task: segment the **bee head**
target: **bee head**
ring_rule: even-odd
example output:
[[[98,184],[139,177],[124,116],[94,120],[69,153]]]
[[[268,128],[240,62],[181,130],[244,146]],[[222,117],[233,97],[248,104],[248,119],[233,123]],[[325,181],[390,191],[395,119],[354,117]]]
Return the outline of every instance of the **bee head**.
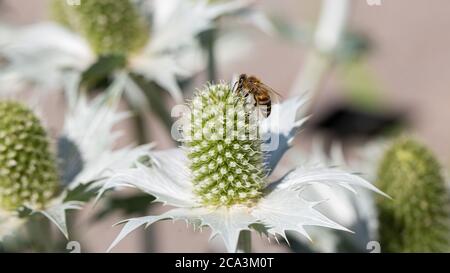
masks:
[[[247,77],[247,75],[245,74],[241,74],[239,77],[239,83],[241,84],[246,81]]]

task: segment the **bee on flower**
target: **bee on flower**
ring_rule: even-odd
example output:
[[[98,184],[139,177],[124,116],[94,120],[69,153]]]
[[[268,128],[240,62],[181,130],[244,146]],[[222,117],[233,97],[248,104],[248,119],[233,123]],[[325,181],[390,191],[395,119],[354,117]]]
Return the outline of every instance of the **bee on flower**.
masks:
[[[309,201],[302,197],[302,193],[306,188],[322,184],[342,187],[353,190],[352,186],[359,186],[385,195],[362,178],[335,168],[313,167],[300,166],[286,174],[282,179],[271,181],[269,175],[283,155],[289,148],[297,131],[306,119],[296,119],[296,114],[305,102],[306,98],[296,97],[288,100],[281,104],[273,105],[271,116],[263,119],[252,118],[258,107],[248,102],[243,92],[234,92],[231,84],[210,85],[197,91],[189,107],[190,111],[182,120],[182,148],[148,153],[150,164],[142,164],[137,160],[135,168],[118,171],[104,184],[99,193],[99,197],[107,190],[123,186],[137,188],[155,197],[156,201],[175,207],[162,214],[129,219],[121,222],[125,226],[108,250],[116,246],[125,236],[141,226],[147,227],[158,221],[169,219],[186,221],[198,227],[209,226],[212,231],[212,237],[221,236],[228,252],[245,252],[252,251],[249,247],[250,230],[264,233],[270,236],[281,236],[285,238],[285,231],[292,230],[308,237],[305,226],[318,226],[347,231],[349,230],[320,213],[315,207],[325,200]],[[265,145],[271,138],[279,138],[275,149],[268,149]]]

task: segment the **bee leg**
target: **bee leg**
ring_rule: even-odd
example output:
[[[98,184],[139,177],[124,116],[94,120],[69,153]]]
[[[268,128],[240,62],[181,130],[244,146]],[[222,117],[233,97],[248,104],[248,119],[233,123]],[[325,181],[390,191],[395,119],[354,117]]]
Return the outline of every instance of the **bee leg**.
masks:
[[[236,94],[239,89],[239,82],[237,81],[233,84],[232,89],[232,91],[236,92]]]

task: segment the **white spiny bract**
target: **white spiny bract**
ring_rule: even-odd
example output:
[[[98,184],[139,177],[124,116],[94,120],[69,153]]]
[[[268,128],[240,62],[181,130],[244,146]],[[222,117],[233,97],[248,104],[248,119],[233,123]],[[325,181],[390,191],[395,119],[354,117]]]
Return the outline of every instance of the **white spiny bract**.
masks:
[[[246,98],[242,93],[234,91],[231,85],[218,84],[206,87],[196,93],[190,105],[189,113],[183,115],[183,148],[151,152],[148,156],[152,163],[148,164],[147,160],[137,160],[133,168],[118,171],[104,184],[99,192],[99,197],[108,190],[123,187],[134,187],[154,196],[157,201],[173,207],[162,214],[128,219],[120,222],[125,225],[107,251],[112,249],[129,234],[141,226],[148,227],[156,222],[169,219],[186,221],[198,227],[209,226],[212,231],[211,236],[222,236],[227,252],[248,251],[243,242],[238,243],[241,231],[253,230],[272,236],[286,238],[286,231],[295,231],[309,238],[304,226],[318,226],[347,231],[349,230],[327,217],[314,208],[324,200],[311,201],[303,198],[304,191],[313,185],[339,186],[354,191],[353,186],[359,186],[383,194],[372,185],[360,177],[337,169],[320,166],[300,166],[294,169],[277,181],[268,181],[267,173],[276,166],[284,152],[289,148],[295,135],[305,119],[295,117],[306,100],[300,97],[290,99],[280,105],[275,103],[270,117],[258,121],[258,110],[251,101],[251,97]],[[279,145],[266,152],[263,141],[272,138]]]
[[[190,163],[191,174],[195,192],[204,204],[213,206],[222,205],[228,206],[236,204],[250,204],[261,195],[261,191],[265,184],[265,175],[263,165],[263,156],[261,150],[261,141],[258,135],[258,125],[255,113],[255,107],[248,103],[246,99],[240,92],[235,92],[229,85],[222,84],[209,86],[197,92],[190,106],[191,112],[184,136],[184,143]]]

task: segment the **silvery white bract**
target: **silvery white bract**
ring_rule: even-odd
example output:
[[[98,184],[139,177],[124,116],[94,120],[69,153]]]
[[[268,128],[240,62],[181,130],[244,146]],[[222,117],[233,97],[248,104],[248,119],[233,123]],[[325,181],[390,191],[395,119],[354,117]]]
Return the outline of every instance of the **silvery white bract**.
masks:
[[[315,207],[327,200],[309,201],[304,198],[303,193],[307,188],[317,185],[337,186],[354,191],[353,186],[359,186],[383,194],[368,182],[357,176],[334,168],[312,167],[314,168],[299,167],[286,174],[283,178],[268,185],[260,198],[253,205],[206,206],[200,201],[194,190],[189,165],[189,161],[183,148],[148,153],[152,164],[141,164],[136,161],[136,168],[116,172],[103,186],[99,193],[100,197],[106,190],[121,187],[134,187],[155,197],[157,201],[175,207],[160,215],[128,219],[121,222],[124,227],[108,250],[112,249],[126,236],[140,226],[148,226],[160,220],[184,220],[197,227],[208,226],[212,229],[212,237],[217,235],[223,238],[227,250],[234,253],[237,249],[239,236],[242,231],[253,229],[271,236],[281,236],[286,238],[285,232],[289,230],[295,231],[309,238],[308,234],[305,230],[304,226],[318,226],[347,231],[349,230],[320,213]],[[278,135],[280,142],[279,149],[267,154],[266,159],[267,173],[274,169],[282,155],[289,147],[303,120],[295,120],[293,113],[298,112],[300,107],[305,103],[305,99],[297,97],[273,106],[273,114],[264,123],[271,124],[260,126],[264,134]]]
[[[112,130],[117,123],[131,116],[126,112],[117,112],[119,102],[126,80],[126,75],[120,74],[108,89],[106,90],[104,95],[100,95],[90,101],[85,95],[77,96],[79,79],[76,77],[72,83],[67,84],[66,94],[68,98],[76,97],[75,101],[69,99],[69,108],[66,114],[65,118],[63,131],[60,138],[61,149],[67,140],[74,143],[81,156],[83,168],[68,181],[71,189],[79,185],[102,177],[104,173],[119,168],[128,167],[133,163],[133,159],[149,150],[152,145],[148,145],[136,147],[129,146],[119,149],[113,149],[118,138],[122,137],[125,132],[123,130],[117,131]],[[59,157],[63,160],[69,160],[73,154],[69,149],[67,154],[61,153]],[[72,167],[77,165],[73,160]]]
[[[0,93],[14,92],[29,86],[34,87],[38,87],[40,91],[45,91],[58,89],[62,86],[64,78],[64,71],[67,69],[82,71],[95,61],[95,57],[88,44],[83,38],[54,23],[40,23],[29,26],[19,27],[0,26],[0,61]]]
[[[355,232],[355,236],[342,236],[330,230],[311,230],[311,236],[315,243],[312,250],[322,252],[336,252],[340,250],[339,245],[344,240],[349,249],[341,249],[344,251],[354,251],[363,252],[367,251],[368,243],[377,240],[377,236],[378,224],[374,199],[372,192],[366,191],[359,192],[357,196],[348,191],[342,190],[333,190],[328,187],[314,187],[305,194],[310,198],[327,198],[328,201],[320,207],[322,211],[340,223],[350,228]],[[301,156],[290,157],[290,161],[299,162],[299,157],[302,164],[318,166],[338,166],[350,172],[357,171],[364,174],[368,181],[376,181],[376,170],[378,163],[385,149],[385,144],[381,141],[376,141],[367,145],[356,153],[349,159],[345,158],[341,144],[334,143],[331,148],[329,155],[325,154],[324,149],[324,144],[320,141],[315,141],[308,160],[305,160],[307,153],[296,148],[296,153]],[[302,236],[292,235],[303,243],[307,243]]]
[[[124,77],[119,77],[104,94],[98,96],[89,103],[84,93],[78,93],[71,106],[66,114],[63,132],[57,139],[57,153],[62,190],[59,195],[53,198],[44,209],[37,209],[24,204],[23,208],[16,212],[6,212],[0,211],[0,240],[5,236],[14,232],[24,221],[27,216],[37,213],[42,214],[54,223],[67,239],[69,235],[66,222],[66,211],[82,209],[84,202],[79,199],[89,199],[94,188],[101,186],[101,181],[107,176],[110,169],[128,168],[132,161],[128,158],[136,158],[150,150],[150,145],[133,148],[129,147],[114,150],[114,142],[120,134],[113,132],[113,128],[119,121],[128,116],[126,113],[117,113],[118,100],[123,89]],[[71,92],[78,91],[77,81],[74,81]]]

